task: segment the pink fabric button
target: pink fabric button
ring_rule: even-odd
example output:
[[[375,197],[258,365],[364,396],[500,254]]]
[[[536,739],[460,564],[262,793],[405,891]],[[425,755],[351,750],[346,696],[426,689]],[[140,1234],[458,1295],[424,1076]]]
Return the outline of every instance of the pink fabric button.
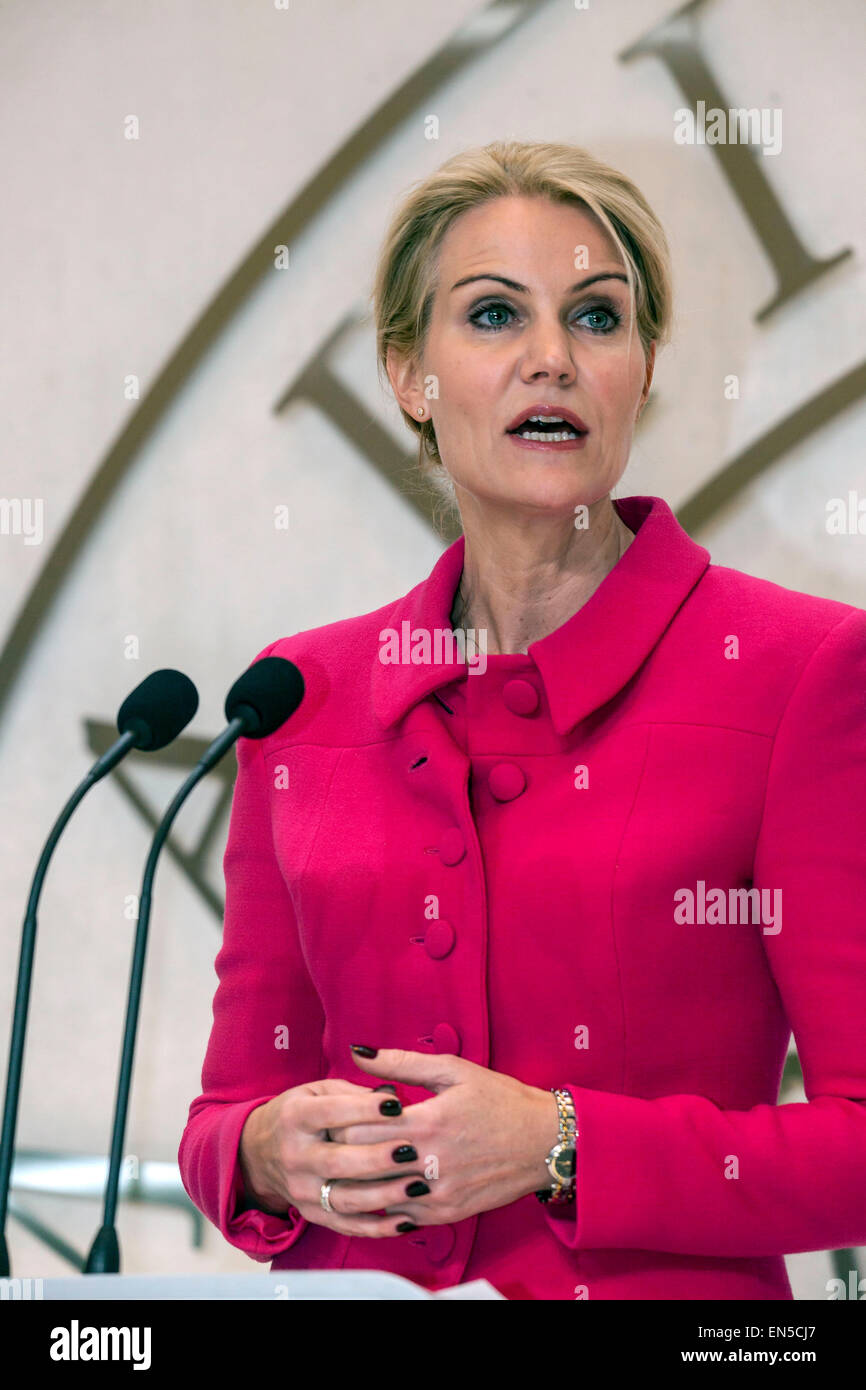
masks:
[[[459,828],[452,828],[445,831],[440,838],[439,847],[440,856],[443,863],[450,866],[458,864],[465,855],[466,849],[463,836]]]
[[[443,918],[430,923],[424,938],[425,949],[432,958],[441,959],[447,956],[454,947],[456,936],[453,926]]]
[[[522,793],[526,785],[525,775],[518,765],[508,762],[499,762],[491,768],[488,778],[488,785],[492,795],[497,801],[504,802],[512,800]]]
[[[452,1225],[435,1225],[422,1227],[425,1234],[423,1242],[425,1253],[430,1261],[434,1263],[440,1263],[447,1259],[453,1249],[456,1239],[456,1231]]]
[[[461,1050],[461,1039],[457,1031],[449,1023],[440,1023],[433,1028],[432,1039],[434,1050],[438,1053],[444,1053],[459,1055]]]
[[[506,682],[502,691],[504,701],[508,709],[515,714],[526,716],[535,713],[539,706],[539,695],[535,686],[527,680],[516,678]]]

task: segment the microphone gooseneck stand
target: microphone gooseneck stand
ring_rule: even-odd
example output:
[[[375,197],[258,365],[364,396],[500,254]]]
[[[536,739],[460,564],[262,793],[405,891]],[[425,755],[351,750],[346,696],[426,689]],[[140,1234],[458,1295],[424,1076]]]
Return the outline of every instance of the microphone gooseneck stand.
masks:
[[[245,730],[248,721],[238,715],[210,746],[172,800],[154,836],[143,875],[130,976],[127,1007],[102,1223],[89,1252],[84,1273],[120,1273],[120,1249],[115,1225],[120,1171],[122,1159],[145,960],[154,876],[160,851],[181,806],[190,792]]]
[[[136,742],[136,733],[130,729],[90,770],[72,794],[57,819],[43,848],[32,882],[22,930],[16,993],[7,1070],[7,1078],[0,1150],[0,1276],[5,1277],[10,1274],[10,1262],[5,1230],[14,1150],[14,1146],[37,929],[37,910],[44,880],[53,852],[68,821],[87,791],[119,761]]]

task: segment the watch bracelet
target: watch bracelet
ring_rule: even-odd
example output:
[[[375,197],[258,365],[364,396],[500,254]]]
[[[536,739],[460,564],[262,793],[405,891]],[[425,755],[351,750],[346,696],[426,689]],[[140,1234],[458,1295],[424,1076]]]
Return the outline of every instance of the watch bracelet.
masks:
[[[575,1201],[576,1191],[576,1147],[579,1134],[573,1100],[569,1092],[561,1088],[550,1087],[556,1101],[559,1121],[559,1131],[557,1144],[573,1145],[575,1149],[575,1171],[570,1181],[554,1180],[549,1187],[536,1192],[536,1197],[543,1203],[549,1202],[562,1204]]]

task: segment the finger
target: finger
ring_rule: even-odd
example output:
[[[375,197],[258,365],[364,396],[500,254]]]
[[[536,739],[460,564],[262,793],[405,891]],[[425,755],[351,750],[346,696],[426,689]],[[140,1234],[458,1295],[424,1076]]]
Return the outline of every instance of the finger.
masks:
[[[397,1098],[397,1091],[395,1086],[389,1083],[385,1083],[371,1089],[375,1092],[384,1092],[389,1093],[395,1098]],[[341,1133],[340,1142],[348,1142],[343,1136],[348,1132],[344,1128]],[[364,1140],[348,1141],[349,1142],[364,1142]]]
[[[415,1177],[403,1175],[399,1180],[372,1182],[359,1182],[344,1180],[328,1180],[332,1183],[329,1194],[331,1212],[342,1218],[352,1217],[366,1213],[381,1213],[385,1208],[387,1215],[402,1219],[411,1219],[420,1225],[429,1218],[429,1185]],[[426,1193],[409,1194],[408,1189],[415,1184],[428,1188]]]
[[[411,1142],[411,1136],[430,1135],[442,1119],[442,1100],[440,1096],[434,1096],[425,1100],[405,1105],[400,1115],[391,1117],[391,1126],[383,1126],[381,1118],[377,1114],[375,1124],[362,1123],[340,1126],[331,1124],[329,1128],[333,1141],[344,1144],[373,1144],[390,1140]]]
[[[389,1094],[376,1094],[368,1087],[358,1087],[353,1094],[331,1093],[321,1095],[311,1094],[300,1097],[297,1112],[297,1123],[311,1133],[344,1128],[349,1125],[364,1125],[370,1127],[392,1124],[404,1115],[400,1100]]]
[[[357,1045],[350,1046],[353,1064],[370,1075],[404,1083],[437,1092],[466,1078],[466,1060],[452,1054],[439,1053],[433,1054],[401,1049],[382,1048],[357,1050]],[[363,1054],[372,1050],[372,1056]]]
[[[298,1209],[303,1217],[312,1223],[331,1229],[340,1234],[352,1237],[369,1237],[373,1238],[398,1237],[407,1233],[399,1231],[398,1227],[407,1223],[411,1218],[402,1213],[386,1215],[364,1213],[353,1216],[338,1216],[332,1213],[326,1213],[320,1206],[313,1210],[306,1210],[299,1205]],[[417,1223],[412,1219],[413,1228]]]
[[[368,1145],[392,1141],[397,1144],[409,1141],[407,1128],[402,1124],[403,1116],[399,1117],[385,1117],[391,1120],[390,1124],[382,1122],[375,1124],[357,1124],[345,1126],[332,1126],[329,1131],[334,1142],[346,1145]]]
[[[329,1211],[321,1206],[321,1195],[324,1183],[317,1177],[307,1174],[298,1185],[293,1184],[292,1204],[304,1219],[313,1224],[320,1225],[344,1235],[380,1238],[399,1236],[420,1224],[419,1217],[411,1211],[414,1199],[407,1198],[405,1191],[411,1178],[398,1185],[396,1197],[393,1182],[380,1184],[380,1195],[371,1204],[372,1210],[361,1209],[342,1211],[335,1205],[334,1197],[341,1184],[329,1178]],[[356,1197],[345,1201],[345,1206],[361,1207],[361,1201]],[[366,1189],[369,1195],[372,1184],[359,1183],[353,1185],[358,1189]],[[390,1210],[386,1211],[384,1195],[391,1193]]]
[[[403,1135],[383,1142],[354,1145],[314,1142],[304,1149],[304,1168],[318,1174],[327,1174],[327,1180],[344,1182],[357,1181],[369,1186],[371,1182],[404,1179],[410,1182],[413,1177],[423,1176],[423,1156],[418,1147]]]
[[[324,1078],[305,1084],[304,1089],[308,1095],[322,1095],[353,1094],[370,1095],[371,1089],[368,1085],[352,1083],[341,1078]]]

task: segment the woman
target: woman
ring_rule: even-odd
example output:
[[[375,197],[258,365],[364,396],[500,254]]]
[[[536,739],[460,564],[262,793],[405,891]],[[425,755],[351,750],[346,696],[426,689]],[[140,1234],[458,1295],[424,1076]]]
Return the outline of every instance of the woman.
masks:
[[[242,739],[225,862],[227,901],[211,1039],[178,1157],[187,1192],[230,1242],[274,1268],[375,1268],[435,1289],[483,1277],[508,1298],[791,1299],[784,1253],[866,1244],[866,715],[866,612],[713,565],[659,497],[613,499],[671,316],[668,252],[660,224],[631,182],[574,146],[509,143],[458,155],[407,194],[388,231],[374,289],[379,356],[441,496],[455,500],[464,532],[409,595],[375,612],[281,639],[262,651],[295,660],[307,685],[298,715],[262,743]],[[792,1027],[809,1102],[776,1105]]]

